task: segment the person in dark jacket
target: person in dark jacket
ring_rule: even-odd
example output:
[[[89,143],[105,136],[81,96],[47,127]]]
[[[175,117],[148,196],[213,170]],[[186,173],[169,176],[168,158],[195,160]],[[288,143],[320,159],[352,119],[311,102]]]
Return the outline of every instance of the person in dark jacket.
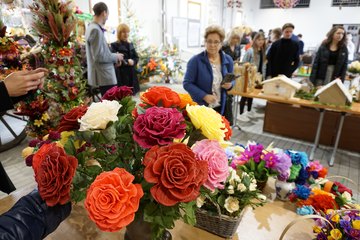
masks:
[[[117,41],[112,43],[111,44],[111,51],[115,53],[122,53],[124,56],[124,58],[121,65],[115,68],[117,80],[117,86],[124,86],[133,87],[133,91],[134,95],[140,90],[139,84],[137,76],[136,69],[135,69],[139,59],[138,55],[135,49],[133,44],[128,40],[130,29],[127,24],[119,24],[117,31]]]
[[[310,79],[312,83],[316,86],[320,86],[325,85],[330,82],[339,77],[343,82],[344,81],[347,69],[348,55],[348,51],[346,45],[346,36],[345,29],[341,26],[335,26],[328,32],[327,37],[323,42],[319,48],[316,54],[313,64]]]
[[[38,240],[43,239],[57,228],[61,222],[69,216],[71,211],[71,204],[70,202],[64,205],[57,205],[53,207],[48,207],[46,204],[41,198],[37,190],[35,190],[19,199],[11,209],[0,216],[0,239],[5,240]]]
[[[10,109],[12,109],[14,104],[22,99],[29,91],[34,90],[38,88],[42,88],[45,76],[48,70],[41,68],[31,71],[21,71],[15,72],[9,75],[2,81],[0,81],[0,114]],[[12,182],[8,176],[0,161],[0,190],[8,194],[16,189]]]
[[[191,95],[192,99],[200,105],[207,105],[226,117],[225,107],[226,105],[227,91],[231,89],[234,82],[230,82],[222,84],[221,83],[225,75],[233,72],[233,62],[232,58],[221,50],[221,46],[225,36],[224,30],[219,26],[208,26],[205,31],[205,42],[206,50],[192,57],[188,62],[183,84],[184,89]]]
[[[270,77],[275,77],[279,75],[279,74],[283,74],[290,78],[291,78],[293,72],[297,69],[299,62],[299,46],[298,42],[291,39],[294,28],[294,25],[290,23],[286,23],[282,28],[283,37],[279,40],[273,43],[272,43],[271,47],[268,52],[267,56],[268,64],[268,73]]]
[[[232,29],[227,40],[222,48],[223,51],[232,58],[234,62],[236,62],[234,61],[240,62],[241,54],[241,45],[240,47],[242,33],[241,28],[237,27],[233,29]],[[231,125],[233,125],[233,111],[232,113],[233,96],[228,94],[225,109],[226,114],[227,112],[227,117],[226,117],[230,124]]]

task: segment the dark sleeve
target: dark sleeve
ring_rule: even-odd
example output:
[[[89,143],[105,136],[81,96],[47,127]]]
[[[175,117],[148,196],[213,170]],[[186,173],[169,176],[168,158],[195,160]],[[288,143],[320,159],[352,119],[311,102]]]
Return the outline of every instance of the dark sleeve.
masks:
[[[272,74],[273,76],[272,69],[272,65],[274,60],[275,52],[276,45],[275,43],[277,42],[273,42],[267,54],[267,61],[268,59],[267,66],[266,77],[269,76],[273,77]]]
[[[294,64],[291,70],[292,70],[293,73],[297,68],[299,64],[300,60],[299,53],[299,45],[298,43],[294,41],[294,45],[293,43],[294,49],[294,55],[293,60]]]
[[[346,81],[345,80],[346,74],[348,63],[348,59],[349,58],[345,57],[345,59],[340,69],[340,77],[342,82]],[[348,55],[348,52],[346,48],[345,50],[345,54],[346,52],[345,56],[349,56]]]
[[[13,108],[13,103],[12,99],[9,95],[7,91],[6,87],[3,81],[0,81],[0,112],[2,112]]]
[[[49,234],[53,232],[59,225],[62,221],[68,217],[71,211],[71,202],[64,205],[57,205],[49,208],[41,198],[37,190],[34,191],[21,198],[9,211],[0,216],[0,239],[13,240],[36,240],[45,238]]]
[[[317,73],[319,65],[319,63],[321,55],[321,50],[322,46],[320,46],[317,52],[314,60],[312,65],[312,69],[310,77],[310,81],[315,85],[316,81]]]
[[[133,44],[131,43],[130,42],[131,51],[131,55],[133,56],[132,60],[133,59],[135,63],[134,62],[134,66],[136,66],[139,60],[139,57]]]
[[[110,51],[113,53],[117,53],[118,52],[117,47],[117,42],[114,42],[110,44]]]

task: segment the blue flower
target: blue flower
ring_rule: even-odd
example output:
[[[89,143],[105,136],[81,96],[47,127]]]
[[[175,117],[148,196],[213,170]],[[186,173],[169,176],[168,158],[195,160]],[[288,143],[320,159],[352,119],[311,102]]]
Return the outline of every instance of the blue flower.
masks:
[[[342,220],[341,218],[340,223],[341,228],[342,228],[348,231],[352,228],[350,221],[347,221],[343,219]]]
[[[285,152],[291,157],[292,163],[293,164],[301,164],[303,168],[307,168],[306,167],[308,164],[308,157],[306,153],[304,152],[299,152],[291,150],[286,150]]]
[[[306,206],[300,207],[302,208],[297,208],[296,213],[297,211],[297,214],[302,216],[305,215],[309,215],[313,214],[313,208],[310,206],[304,205]]]
[[[307,187],[303,185],[297,185],[297,186],[293,191],[294,194],[299,198],[304,200],[308,199],[311,193],[311,192],[310,188]]]
[[[301,168],[298,176],[295,181],[297,185],[298,184],[302,185],[305,184],[307,179],[309,178],[309,173],[305,170],[307,169]]]

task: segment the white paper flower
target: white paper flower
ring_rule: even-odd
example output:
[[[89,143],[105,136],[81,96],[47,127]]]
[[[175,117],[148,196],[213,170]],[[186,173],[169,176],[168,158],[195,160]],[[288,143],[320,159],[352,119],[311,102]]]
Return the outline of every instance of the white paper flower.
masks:
[[[118,119],[117,115],[119,110],[122,106],[116,101],[112,101],[104,100],[101,102],[92,103],[88,109],[84,116],[83,116],[78,120],[80,124],[80,128],[79,131],[94,130],[98,130],[105,129],[107,125],[110,121],[117,121]]]
[[[347,202],[350,202],[352,199],[351,194],[349,192],[345,191],[344,191],[341,196],[342,196],[342,198],[346,199]]]
[[[237,182],[241,182],[241,180],[239,176],[237,174],[236,170],[234,170],[234,169],[230,167],[229,170],[230,174],[229,178],[229,182],[231,185],[235,187],[236,185],[237,187]]]
[[[234,187],[231,185],[230,184],[227,188],[227,193],[231,195],[232,194],[234,194]]]
[[[255,191],[257,186],[257,184],[252,182],[251,184],[250,182],[249,189],[251,191]]]
[[[225,200],[225,204],[224,206],[226,210],[230,213],[232,213],[239,210],[239,203],[238,199],[237,199],[234,197],[229,197]]]
[[[265,202],[267,198],[265,195],[261,194],[257,194],[257,198],[262,201]]]
[[[239,183],[241,184],[238,184],[237,189],[238,190],[241,192],[247,191],[246,190],[247,188],[246,187],[243,183]]]
[[[196,199],[196,206],[199,208],[201,208],[205,202],[206,197],[201,195]]]

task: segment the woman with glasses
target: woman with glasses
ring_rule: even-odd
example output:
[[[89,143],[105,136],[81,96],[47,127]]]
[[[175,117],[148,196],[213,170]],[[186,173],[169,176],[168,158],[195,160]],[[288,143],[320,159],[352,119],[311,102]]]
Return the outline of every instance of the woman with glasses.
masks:
[[[204,37],[205,39],[205,44],[206,50],[192,57],[188,62],[183,84],[184,89],[190,94],[194,101],[201,105],[209,106],[221,114],[228,118],[228,115],[233,113],[227,111],[226,113],[225,108],[227,95],[227,91],[231,89],[233,85],[233,82],[228,82],[221,84],[226,74],[233,72],[233,61],[231,57],[223,52],[221,49],[225,34],[224,30],[219,26],[210,26],[206,28]]]

